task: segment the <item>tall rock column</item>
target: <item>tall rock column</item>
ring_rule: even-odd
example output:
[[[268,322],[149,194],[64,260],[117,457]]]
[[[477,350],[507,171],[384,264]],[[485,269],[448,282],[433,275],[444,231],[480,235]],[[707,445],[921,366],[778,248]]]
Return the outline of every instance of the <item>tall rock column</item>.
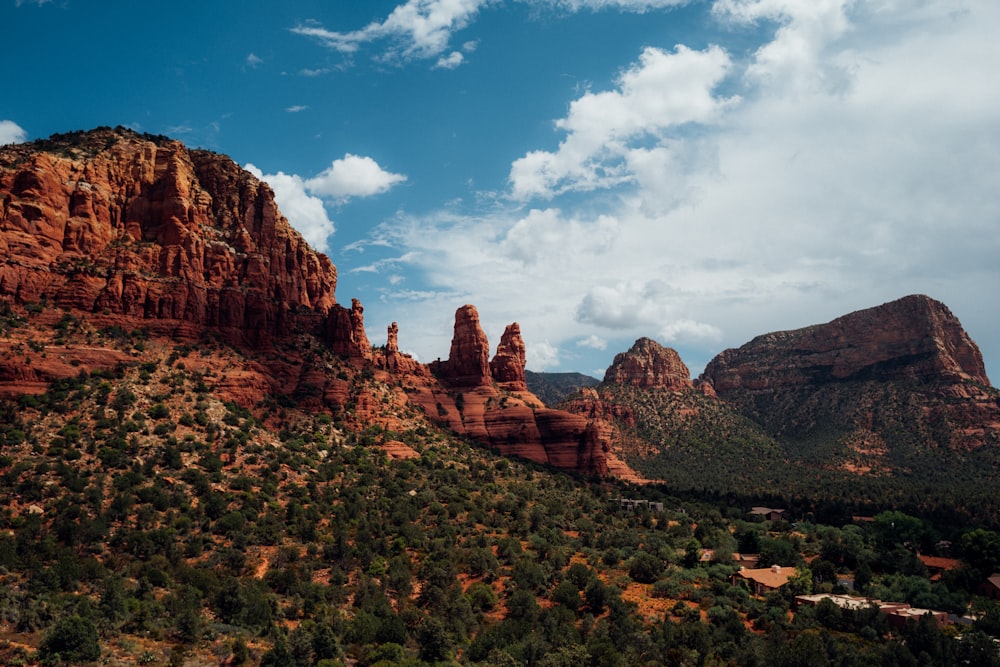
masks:
[[[431,370],[446,384],[453,387],[466,387],[489,386],[491,382],[488,340],[480,325],[478,313],[474,305],[464,305],[456,311],[453,337],[448,361],[432,363]]]
[[[526,347],[521,335],[519,324],[515,322],[507,326],[498,345],[497,352],[490,364],[490,369],[493,379],[499,383],[502,388],[511,391],[527,391],[525,371],[526,361]]]

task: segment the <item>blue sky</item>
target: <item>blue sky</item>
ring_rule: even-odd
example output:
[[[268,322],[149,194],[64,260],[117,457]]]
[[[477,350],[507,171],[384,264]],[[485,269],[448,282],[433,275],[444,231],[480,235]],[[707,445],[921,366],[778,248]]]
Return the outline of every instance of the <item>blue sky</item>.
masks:
[[[225,153],[272,184],[285,215],[339,270],[338,301],[362,300],[371,341],[382,342],[386,325],[398,320],[400,346],[425,361],[447,356],[455,308],[473,302],[494,347],[506,323],[520,321],[532,370],[574,370],[597,375],[640,335],[676,348],[696,375],[716,353],[769,331],[801,327],[913,293],[925,293],[948,304],[985,353],[988,371],[1000,372],[1000,96],[995,64],[1000,62],[1000,3],[990,0],[463,0],[137,3],[109,0],[0,0],[4,81],[0,102],[0,144],[102,125],[124,125]]]

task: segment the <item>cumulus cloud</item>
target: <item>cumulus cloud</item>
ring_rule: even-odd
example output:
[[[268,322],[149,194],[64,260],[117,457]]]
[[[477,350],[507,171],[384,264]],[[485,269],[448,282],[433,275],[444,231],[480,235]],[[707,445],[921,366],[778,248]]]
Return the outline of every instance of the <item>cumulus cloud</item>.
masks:
[[[662,324],[670,317],[672,289],[663,280],[653,279],[648,281],[626,281],[611,285],[597,285],[589,289],[580,302],[576,311],[576,321],[587,324],[593,324],[610,329],[634,330],[638,327],[647,327],[652,328]]]
[[[463,63],[464,59],[464,55],[458,51],[454,51],[449,54],[440,58],[437,62],[436,67],[446,69],[455,69]]]
[[[854,0],[829,0],[822,2],[801,2],[797,0],[717,0],[712,9],[717,16],[735,23],[754,25],[762,21],[774,21],[781,25],[773,39],[757,49],[745,76],[754,83],[791,92],[815,88],[833,92],[843,92],[851,80],[853,50],[838,51],[830,48],[852,28],[846,12]]]
[[[27,132],[16,123],[10,120],[0,120],[0,145],[20,143],[24,142],[27,137]]]
[[[560,363],[559,348],[546,341],[526,343],[526,367],[536,371],[543,371],[550,368],[558,367]]]
[[[277,204],[292,225],[313,247],[322,252],[328,252],[328,240],[335,230],[334,224],[329,218],[323,200],[328,199],[338,204],[343,204],[353,198],[372,196],[386,192],[394,185],[406,180],[405,175],[395,174],[382,169],[373,158],[346,153],[344,158],[333,161],[330,167],[310,179],[296,174],[286,174],[280,171],[275,174],[266,174],[253,164],[247,164],[246,169],[269,184],[274,191]]]
[[[362,44],[387,38],[401,45],[390,50],[390,55],[405,58],[428,58],[438,56],[446,50],[452,34],[466,27],[488,0],[410,0],[404,4],[397,6],[383,22],[373,22],[361,29],[348,32],[331,31],[312,23],[298,26],[291,31],[298,34],[316,39],[327,46],[343,53],[355,53]]]
[[[245,62],[248,67],[255,68],[262,64],[263,64],[264,60],[258,56],[251,52],[247,56]]]
[[[410,334],[426,359],[447,353],[450,320],[457,306],[471,302],[498,324],[486,332],[497,341],[502,322],[520,321],[527,342],[546,341],[566,365],[606,340],[608,351],[626,349],[631,339],[644,334],[678,346],[692,372],[721,350],[768,331],[805,326],[912,293],[926,293],[947,302],[989,357],[1000,360],[1000,314],[982,306],[982,294],[999,290],[996,177],[1000,170],[1000,89],[993,84],[1000,48],[993,26],[1000,24],[1000,4],[987,0],[967,0],[958,13],[950,0],[868,3],[719,0],[714,15],[742,35],[765,35],[758,47],[730,55],[719,46],[700,51],[647,49],[610,90],[578,96],[556,128],[567,135],[557,149],[530,152],[511,171],[511,189],[525,198],[566,194],[555,207],[463,216],[441,211],[395,221],[381,230],[384,239],[406,254],[407,284],[420,283],[418,299],[387,286],[380,303],[366,304],[376,322],[380,308]],[[715,92],[725,77],[742,96],[738,105]],[[593,190],[619,185],[610,198]],[[695,124],[698,132],[674,132]]]
[[[305,22],[292,29],[293,33],[314,39],[328,47],[344,54],[354,54],[365,44],[386,40],[391,43],[384,57],[388,59],[410,60],[417,58],[438,58],[436,67],[450,69],[461,65],[464,57],[460,51],[454,50],[447,55],[441,56],[448,48],[453,34],[466,28],[475,20],[482,9],[490,5],[501,4],[501,0],[409,0],[394,9],[385,20],[372,22],[359,30],[345,31],[329,30],[316,21]],[[640,13],[687,4],[690,0],[517,0],[522,3],[550,7],[569,12],[611,10]],[[466,41],[461,49],[467,53],[475,48],[476,41]]]
[[[406,180],[406,176],[385,171],[372,157],[354,155],[347,152],[344,157],[333,161],[331,166],[316,176],[305,181],[305,187],[313,194],[341,201],[355,197],[366,197],[386,192],[393,186]]]
[[[509,176],[513,196],[517,199],[546,198],[568,191],[584,191],[610,187],[635,180],[640,172],[635,169],[644,156],[636,152],[649,140],[663,142],[661,154],[645,153],[646,158],[657,156],[671,162],[670,136],[689,124],[707,124],[717,120],[723,111],[737,102],[737,98],[716,96],[714,91],[731,67],[730,56],[717,45],[698,52],[678,44],[672,52],[650,47],[645,48],[638,61],[620,75],[615,90],[587,93],[572,102],[567,116],[556,121],[556,128],[568,133],[556,151],[532,151],[512,163]]]
[[[279,172],[275,174],[265,174],[253,164],[248,164],[244,167],[257,177],[270,185],[275,194],[275,199],[279,208],[292,225],[314,249],[325,253],[329,252],[328,240],[335,232],[334,223],[330,220],[322,201],[319,197],[309,194],[302,178],[296,175]]]

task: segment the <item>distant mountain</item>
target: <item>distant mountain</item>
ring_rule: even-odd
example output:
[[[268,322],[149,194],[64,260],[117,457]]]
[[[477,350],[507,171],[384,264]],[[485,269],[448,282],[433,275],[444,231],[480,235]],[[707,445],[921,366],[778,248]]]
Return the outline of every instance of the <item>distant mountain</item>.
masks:
[[[911,296],[878,307],[853,313],[822,325],[762,335],[738,349],[721,352],[694,383],[683,377],[682,364],[674,351],[642,338],[628,352],[617,355],[602,384],[570,397],[561,407],[604,423],[613,452],[647,478],[664,480],[674,487],[765,494],[768,490],[813,497],[866,499],[907,498],[915,502],[962,498],[964,502],[998,503],[991,490],[1000,468],[1000,392],[990,386],[978,349],[946,306],[925,296]]]
[[[962,451],[1000,444],[1000,407],[997,390],[991,388],[979,349],[945,305],[926,296],[915,295],[841,317],[825,324],[760,336],[736,350],[726,350],[709,363],[701,379],[712,384],[717,394],[778,438],[801,443],[836,440],[850,446],[891,450],[903,441],[923,447]]]
[[[600,380],[588,375],[572,372],[556,373],[525,371],[528,390],[540,398],[546,405],[553,406],[580,389],[586,387],[591,387],[599,384]]]

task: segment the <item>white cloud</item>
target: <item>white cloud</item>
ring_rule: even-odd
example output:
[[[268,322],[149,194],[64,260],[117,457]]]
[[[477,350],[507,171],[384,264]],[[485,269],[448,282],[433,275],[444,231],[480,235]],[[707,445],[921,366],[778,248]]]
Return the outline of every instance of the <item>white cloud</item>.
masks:
[[[305,68],[298,71],[301,76],[308,77],[318,77],[327,74],[331,71],[329,68]]]
[[[312,38],[343,54],[354,54],[365,44],[386,40],[392,43],[384,57],[389,59],[438,58],[436,67],[450,69],[459,66],[463,59],[461,51],[453,51],[446,56],[441,56],[448,48],[453,34],[466,28],[475,20],[481,9],[493,4],[502,4],[502,0],[409,0],[394,9],[384,21],[375,21],[360,29],[351,31],[328,30],[316,21],[309,21],[292,28],[293,33]],[[664,9],[686,4],[692,0],[517,0],[527,4],[544,5],[571,12],[609,10],[644,13],[651,10]],[[466,41],[461,48],[468,54],[476,48],[477,41]]]
[[[442,56],[437,62],[436,67],[446,69],[454,69],[461,65],[464,60],[464,55],[460,52],[454,51],[446,56]]]
[[[813,2],[802,2],[798,0],[717,0],[712,10],[716,15],[737,23],[756,24],[762,21],[775,21],[781,24],[773,40],[758,48],[746,73],[747,78],[755,83],[789,92],[817,89],[841,93],[850,82],[852,66],[848,62],[853,59],[853,52],[831,50],[832,46],[850,30],[851,25],[847,15],[848,8],[854,4],[853,0],[825,0]]]
[[[637,176],[635,161],[641,157],[634,152],[651,139],[669,145],[672,136],[686,125],[711,123],[718,119],[723,110],[733,105],[738,99],[717,97],[713,92],[729,70],[732,63],[727,53],[717,45],[698,52],[679,44],[672,53],[648,46],[638,61],[619,76],[617,90],[595,93],[589,92],[572,102],[567,117],[556,121],[556,127],[569,133],[555,152],[533,151],[512,163],[509,178],[514,198],[524,200],[536,197],[548,198],[567,191],[584,191],[610,187],[635,180]]]
[[[583,347],[598,350],[603,350],[607,349],[608,341],[602,337],[592,334],[576,342],[577,347]]]
[[[566,193],[559,207],[462,217],[445,211],[394,221],[381,229],[381,238],[409,255],[407,285],[421,286],[402,295],[388,284],[381,302],[365,304],[372,321],[395,319],[424,359],[447,354],[453,310],[464,303],[476,303],[495,343],[505,322],[520,321],[526,340],[591,355],[583,341],[607,340],[609,353],[628,346],[621,341],[645,335],[678,345],[692,372],[725,347],[740,345],[758,334],[820,322],[911,293],[926,293],[948,304],[988,355],[1000,362],[1000,312],[983,306],[983,295],[1000,291],[997,178],[1000,173],[1000,88],[994,85],[1000,5],[990,0],[966,0],[958,13],[952,0],[899,0],[865,3],[764,1],[718,2],[715,15],[749,34],[772,31],[743,63],[721,49],[646,51],[611,90],[580,96],[557,128],[567,133],[558,150],[528,152],[511,172],[512,188],[526,197]],[[735,106],[713,93],[724,75],[739,89],[743,100]],[[586,190],[617,183],[628,186],[603,195]],[[678,124],[698,124],[697,133],[673,132]],[[672,80],[664,72],[672,64],[678,85],[653,84]],[[670,89],[688,91],[678,99],[664,95]]]
[[[334,160],[331,166],[316,176],[305,181],[305,187],[313,194],[341,201],[354,197],[365,197],[387,192],[392,186],[406,181],[406,176],[389,172],[381,168],[375,160],[366,156],[359,156],[348,153],[341,159]]]
[[[554,5],[560,8],[572,11],[578,11],[584,9],[592,10],[615,9],[640,13],[655,9],[661,9],[688,4],[692,0],[521,0]]]
[[[343,53],[354,53],[363,44],[377,40],[388,39],[401,43],[401,49],[392,49],[389,54],[405,58],[428,58],[438,56],[446,50],[452,34],[466,27],[488,0],[409,0],[404,4],[397,6],[384,21],[371,23],[362,29],[348,32],[329,31],[315,24],[301,25],[293,29],[295,33],[317,39],[327,46]]]
[[[314,177],[305,179],[299,175],[282,173],[267,174],[251,163],[244,167],[258,178],[268,183],[274,191],[277,204],[294,228],[316,249],[325,253],[329,251],[328,240],[335,232],[335,225],[329,218],[324,203],[324,197],[342,205],[354,197],[365,197],[383,193],[396,184],[406,180],[405,176],[383,170],[374,159],[366,156],[358,156],[347,153],[343,159],[334,160],[330,167]],[[405,255],[403,260],[382,260],[382,264],[357,268],[356,271],[376,271],[384,264],[405,261]],[[369,244],[358,242],[355,246],[360,249]]]
[[[526,343],[526,366],[537,372],[550,368],[558,367],[560,363],[559,349],[555,346],[546,341]]]
[[[610,329],[634,330],[638,328],[654,328],[661,325],[670,318],[672,288],[661,279],[652,279],[647,281],[625,281],[610,285],[595,285],[588,290],[579,303],[576,312],[577,321]]]
[[[253,164],[248,164],[244,167],[259,179],[268,183],[274,192],[276,202],[282,213],[310,245],[319,252],[329,253],[328,238],[334,234],[335,226],[328,216],[322,201],[319,197],[308,194],[305,183],[301,177],[293,174],[286,174],[280,171],[276,174],[265,174]]]
[[[717,326],[688,319],[681,319],[670,322],[660,329],[659,334],[661,343],[675,344],[682,342],[719,342],[722,338],[722,331]]]
[[[9,120],[0,120],[0,145],[20,143],[24,142],[27,137],[26,131],[13,121]]]
[[[309,109],[309,106],[305,105],[295,105],[286,107],[285,111],[289,113],[298,113]]]
[[[247,66],[254,68],[258,67],[259,65],[263,64],[264,60],[258,56],[251,52],[247,56],[245,61]]]

